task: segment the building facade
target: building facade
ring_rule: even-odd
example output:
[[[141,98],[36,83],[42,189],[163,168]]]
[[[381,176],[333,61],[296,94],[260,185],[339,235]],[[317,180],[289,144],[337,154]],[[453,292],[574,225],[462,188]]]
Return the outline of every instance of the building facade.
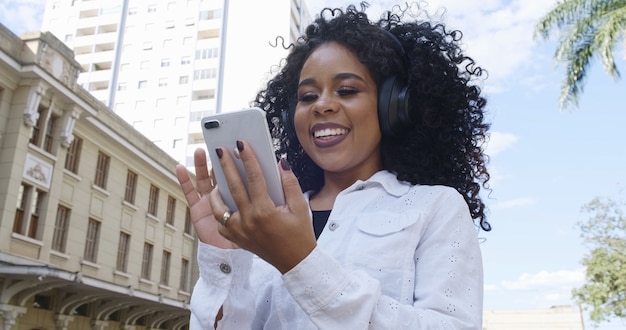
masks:
[[[492,310],[484,311],[483,316],[483,330],[508,330],[512,329],[519,330],[584,330],[585,328],[581,308],[568,305],[562,306],[554,306],[547,309],[525,310]]]
[[[189,167],[193,165],[193,150],[204,145],[200,127],[200,119],[209,114],[247,107],[267,78],[269,73],[288,52],[282,46],[294,42],[311,20],[304,0],[253,1],[242,0],[48,0],[42,25],[42,31],[50,31],[74,51],[84,71],[79,75],[78,83],[166,152]]]
[[[84,66],[75,60],[72,51],[50,33],[28,33],[19,38],[0,24],[0,329],[188,329],[190,292],[197,277],[195,237],[184,198],[175,178],[175,160],[81,87],[77,79]]]

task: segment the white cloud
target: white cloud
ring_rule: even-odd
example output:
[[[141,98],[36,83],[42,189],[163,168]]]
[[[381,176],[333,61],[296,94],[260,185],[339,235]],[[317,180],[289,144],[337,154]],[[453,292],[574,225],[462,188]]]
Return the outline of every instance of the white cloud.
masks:
[[[534,306],[534,308],[544,308],[556,305],[568,305],[573,304],[572,297],[572,289],[579,287],[584,283],[585,270],[583,268],[574,270],[542,271],[535,273],[526,273],[522,274],[516,279],[509,281],[502,281],[498,283],[486,283],[484,287],[485,293],[485,301],[492,302],[504,299],[514,305],[521,306]],[[493,309],[495,306],[488,306],[487,309]]]
[[[486,154],[490,156],[494,156],[510,148],[517,142],[518,138],[514,134],[498,132],[493,130],[490,134],[489,139],[486,144]]]
[[[40,30],[43,13],[45,6],[46,0],[0,0],[0,22],[8,28],[15,34],[20,35],[25,32],[38,31]]]
[[[523,273],[516,279],[512,281],[502,281],[499,286],[502,289],[514,291],[519,291],[542,290],[548,288],[572,288],[581,284],[584,280],[585,272],[583,268],[575,270],[563,270],[551,272],[547,271],[542,271],[533,274],[527,273]]]
[[[538,49],[541,43],[533,39],[534,28],[539,19],[556,4],[557,0],[513,0],[509,1],[501,0],[484,0],[479,3],[465,0],[432,0],[419,2],[431,14],[437,16],[445,9],[444,22],[448,28],[461,30],[464,36],[463,44],[467,54],[475,60],[477,64],[488,71],[489,77],[486,81],[483,88],[487,93],[496,93],[506,89],[512,81],[518,82],[520,79],[533,80],[530,76],[535,62],[539,61]],[[371,0],[368,13],[371,18],[378,18],[381,11],[391,8],[395,4],[404,5],[406,1]],[[331,5],[331,0],[321,1],[309,0],[309,6],[314,14],[318,8]],[[332,6],[342,6],[354,1],[332,1]]]

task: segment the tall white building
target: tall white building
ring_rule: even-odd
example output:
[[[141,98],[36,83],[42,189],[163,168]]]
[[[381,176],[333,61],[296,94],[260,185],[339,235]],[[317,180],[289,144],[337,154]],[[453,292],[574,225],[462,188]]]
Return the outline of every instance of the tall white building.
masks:
[[[296,40],[311,19],[303,0],[250,1],[243,0],[48,0],[41,29],[51,32],[73,50],[77,61],[82,65],[83,71],[79,76],[78,83],[173,157],[188,166],[193,166],[192,154],[195,149],[204,145],[200,128],[200,119],[208,114],[247,107],[267,78],[270,71],[288,52],[282,47],[274,47],[278,37],[282,37],[285,45]]]

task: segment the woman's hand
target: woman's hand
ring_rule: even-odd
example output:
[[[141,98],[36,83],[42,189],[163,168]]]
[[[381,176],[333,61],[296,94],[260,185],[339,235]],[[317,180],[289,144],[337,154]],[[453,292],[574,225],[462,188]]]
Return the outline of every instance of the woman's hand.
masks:
[[[220,164],[227,180],[230,191],[238,208],[238,212],[233,212],[225,226],[220,224],[218,230],[221,235],[243,248],[252,252],[274,266],[282,273],[287,272],[305,258],[316,247],[316,241],[309,213],[309,207],[303,195],[297,179],[285,159],[281,161],[279,166],[283,190],[285,197],[285,205],[276,207],[268,194],[266,183],[262,171],[250,146],[246,141],[239,141],[237,146],[247,177],[248,191],[244,186],[233,159],[225,149],[221,149]],[[213,222],[218,223],[225,211],[229,211],[217,190],[210,193],[210,202],[216,216]]]
[[[191,181],[186,168],[180,164],[176,166],[176,175],[190,209],[190,216],[200,241],[221,248],[230,249],[238,247],[233,243],[219,234],[218,229],[219,224],[214,217],[209,198],[210,193],[215,189],[215,184],[208,170],[205,151],[201,149],[197,149],[194,154],[194,159],[196,175],[196,189]]]

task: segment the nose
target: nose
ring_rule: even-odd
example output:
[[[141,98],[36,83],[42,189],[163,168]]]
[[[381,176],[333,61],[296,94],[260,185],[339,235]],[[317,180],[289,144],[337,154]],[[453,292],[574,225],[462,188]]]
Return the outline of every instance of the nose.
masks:
[[[337,112],[339,108],[339,104],[333,97],[332,93],[325,93],[320,95],[314,104],[313,109],[315,113],[320,114]]]

